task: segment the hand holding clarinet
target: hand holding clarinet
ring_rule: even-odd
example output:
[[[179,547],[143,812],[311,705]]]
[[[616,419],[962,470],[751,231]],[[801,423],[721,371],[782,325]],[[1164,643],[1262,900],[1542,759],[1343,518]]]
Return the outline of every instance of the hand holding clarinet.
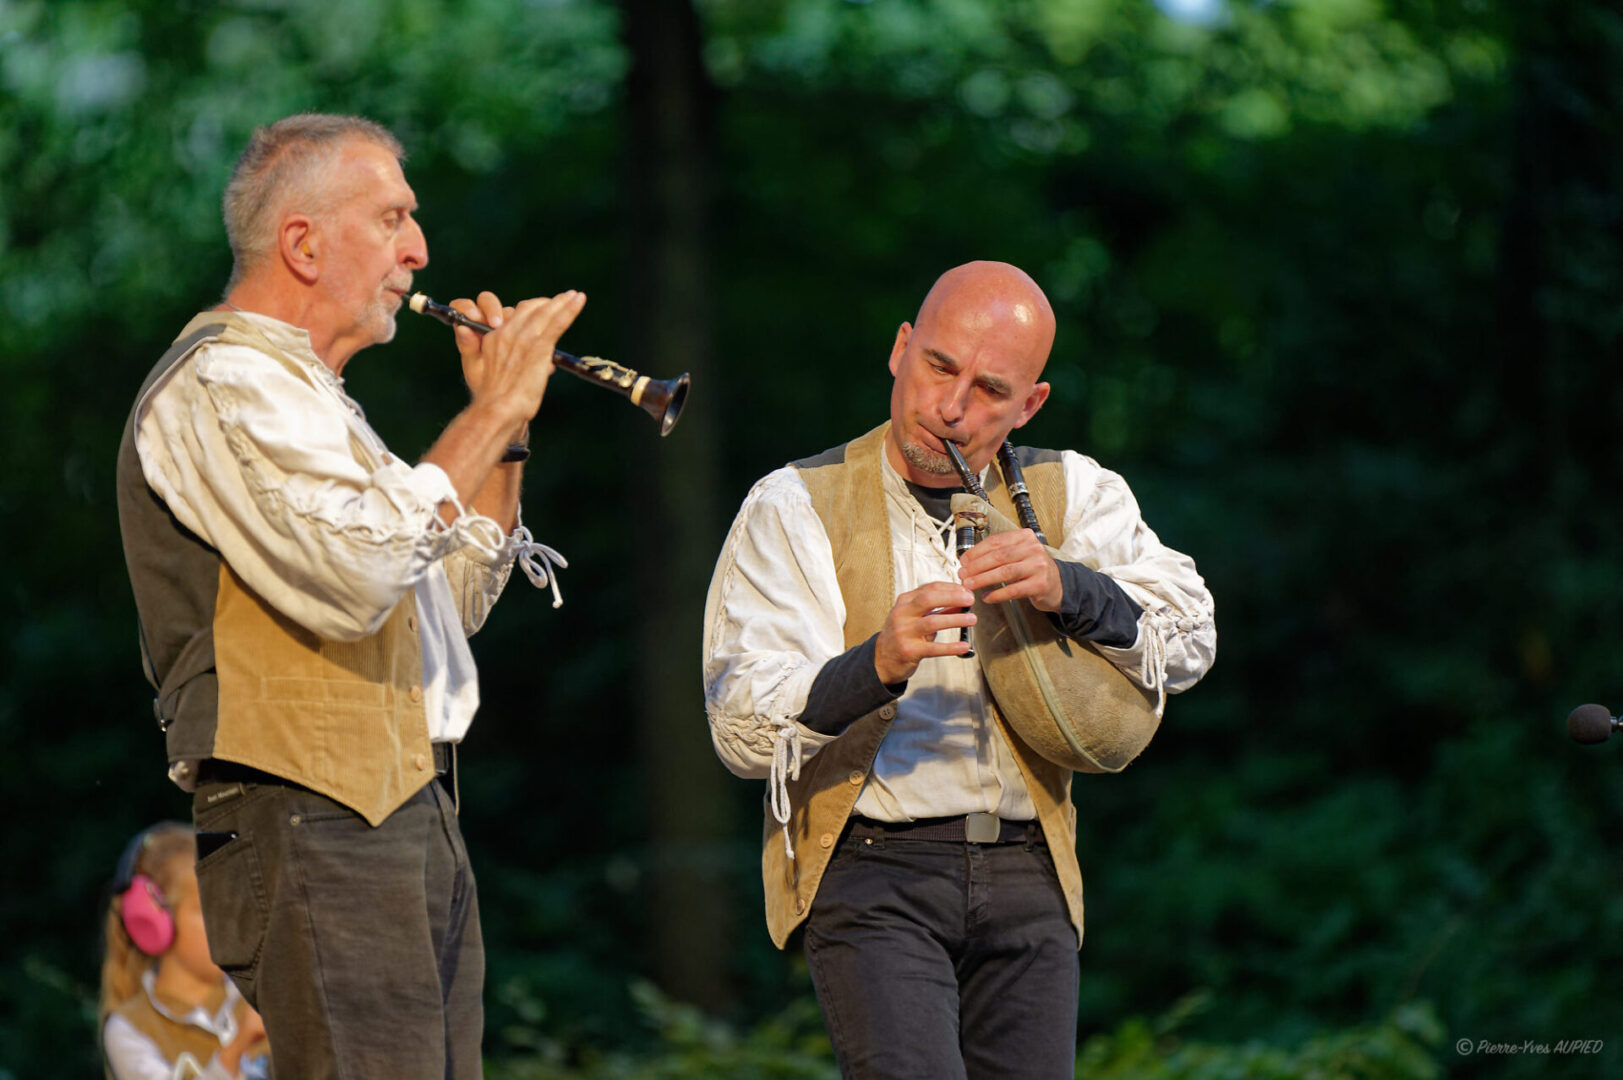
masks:
[[[476,302],[459,298],[450,308],[464,319],[453,323],[465,379],[476,406],[487,406],[512,422],[507,429],[510,447],[522,447],[528,423],[538,411],[553,369],[557,341],[582,310],[586,301],[585,295],[571,289],[556,296],[522,301],[517,307],[505,307],[491,291],[480,292]],[[523,460],[511,448],[504,460]],[[468,324],[476,323],[489,329],[481,333]]]

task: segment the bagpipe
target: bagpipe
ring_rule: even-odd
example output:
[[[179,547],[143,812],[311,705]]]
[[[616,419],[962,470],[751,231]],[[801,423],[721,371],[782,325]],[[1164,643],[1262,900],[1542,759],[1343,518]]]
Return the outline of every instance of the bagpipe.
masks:
[[[973,609],[977,618],[971,655],[978,661],[997,709],[1027,744],[1046,760],[1079,772],[1116,772],[1126,767],[1147,745],[1160,725],[1155,695],[1137,685],[1091,646],[1063,635],[1047,615],[1022,598],[989,605],[977,597]],[[1020,521],[1017,525],[994,507],[954,443],[942,440],[967,492],[952,495],[955,545],[960,556],[984,537],[1023,528],[1031,529],[1041,544],[1048,543],[1037,519],[1013,445],[1006,440],[998,452],[999,469]],[[1050,547],[1050,556],[1062,557]]]

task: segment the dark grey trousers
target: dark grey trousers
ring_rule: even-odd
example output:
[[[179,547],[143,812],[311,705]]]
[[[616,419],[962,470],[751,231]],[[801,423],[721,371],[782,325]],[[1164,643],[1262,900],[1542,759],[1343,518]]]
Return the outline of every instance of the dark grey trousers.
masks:
[[[1041,840],[989,845],[847,834],[821,880],[805,929],[805,954],[843,1076],[851,1080],[965,1080],[1071,1080],[1075,1069],[1079,966],[1078,942],[1048,850]]]
[[[437,780],[419,792],[375,829],[352,811],[314,792],[274,783],[213,783],[200,785],[193,802],[200,842],[199,889],[211,953],[265,1020],[274,1070],[282,1080],[462,1080],[481,1077],[484,958],[474,881],[450,796]]]

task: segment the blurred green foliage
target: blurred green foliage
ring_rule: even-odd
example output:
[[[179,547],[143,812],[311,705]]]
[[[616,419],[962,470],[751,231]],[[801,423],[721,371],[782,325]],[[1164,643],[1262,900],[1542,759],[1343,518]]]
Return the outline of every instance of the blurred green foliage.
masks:
[[[1019,262],[1047,287],[1060,318],[1049,403],[1021,439],[1086,451],[1126,475],[1162,539],[1194,556],[1218,598],[1220,660],[1205,683],[1170,704],[1163,735],[1127,774],[1077,780],[1090,923],[1083,962],[1080,1077],[1606,1076],[1623,1067],[1609,990],[1623,963],[1623,901],[1616,872],[1623,794],[1615,748],[1572,747],[1560,720],[1579,701],[1616,699],[1623,616],[1618,415],[1623,414],[1623,15],[1584,0],[1229,0],[1186,22],[1149,0],[699,0],[715,115],[711,244],[715,355],[684,424],[711,425],[722,450],[713,549],[752,479],[882,420],[889,340],[940,270],[971,257]],[[0,771],[20,813],[0,843],[19,886],[0,895],[7,947],[0,985],[0,1076],[92,1071],[96,927],[113,861],[128,834],[154,818],[184,816],[147,715],[111,497],[114,448],[136,384],[188,314],[215,301],[229,268],[216,202],[231,162],[253,126],[303,108],[371,114],[403,138],[434,261],[419,281],[441,299],[492,286],[511,298],[579,286],[593,299],[566,345],[617,357],[639,314],[627,298],[626,11],[603,0],[0,0],[0,504],[7,521]],[[464,755],[463,795],[491,953],[487,1047],[493,1077],[828,1076],[829,1059],[798,959],[773,953],[758,922],[757,786],[729,780],[739,828],[690,847],[650,847],[631,723],[639,601],[624,564],[662,541],[646,531],[634,477],[662,444],[632,410],[571,385],[550,394],[527,482],[526,521],[571,558],[561,613],[514,589],[476,642],[486,702]],[[702,1015],[647,985],[648,877],[674,861],[712,870],[746,923],[726,957],[734,1005]],[[345,373],[377,428],[403,454],[422,449],[463,400],[444,330],[424,320]],[[1599,1055],[1462,1055],[1455,1043],[1605,1039]],[[673,686],[705,739],[696,656],[692,683]]]
[[[1442,1039],[1442,1026],[1428,1006],[1409,1006],[1376,1023],[1340,1031],[1316,1033],[1298,1046],[1277,1046],[1258,1041],[1218,1046],[1187,1039],[1183,1030],[1191,1018],[1213,1007],[1213,995],[1203,992],[1187,996],[1155,1019],[1132,1018],[1110,1033],[1091,1036],[1081,1050],[1075,1073],[1080,1080],[1431,1080],[1441,1073],[1432,1056]],[[803,1080],[837,1080],[839,1073],[815,1003],[805,997],[743,1032],[689,1007],[672,1001],[649,983],[635,983],[631,992],[642,1024],[658,1033],[658,1049],[640,1054],[589,1047],[569,1049],[545,1034],[545,1007],[537,1001],[519,1005],[530,1026],[508,1034],[533,1048],[533,1054],[491,1064],[490,1080]]]

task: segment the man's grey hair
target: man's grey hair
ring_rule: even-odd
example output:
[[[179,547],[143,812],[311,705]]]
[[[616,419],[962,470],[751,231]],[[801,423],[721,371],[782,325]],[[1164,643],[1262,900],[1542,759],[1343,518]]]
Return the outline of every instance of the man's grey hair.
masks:
[[[406,154],[397,138],[383,126],[359,116],[306,113],[294,115],[256,129],[236,164],[222,199],[223,216],[234,262],[227,293],[276,251],[277,229],[286,212],[295,209],[317,217],[328,209],[336,193],[327,170],[345,144],[355,138],[377,143],[403,162]]]

